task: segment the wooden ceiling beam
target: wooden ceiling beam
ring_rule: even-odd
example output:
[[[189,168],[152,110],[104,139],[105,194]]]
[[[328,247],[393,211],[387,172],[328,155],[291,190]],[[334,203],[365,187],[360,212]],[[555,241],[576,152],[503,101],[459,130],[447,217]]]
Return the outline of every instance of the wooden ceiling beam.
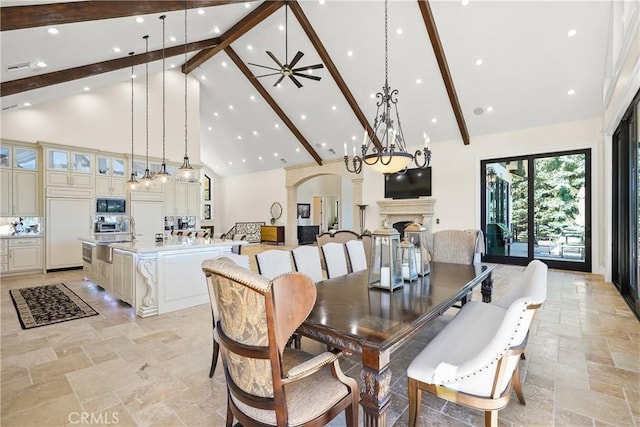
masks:
[[[187,0],[158,0],[110,1],[104,1],[81,1],[2,7],[0,11],[1,16],[0,25],[1,31],[6,31],[38,27],[133,16],[179,10],[184,10],[186,5],[188,9],[223,5],[235,3],[243,3],[250,0]]]
[[[132,59],[128,56],[86,65],[38,75],[30,77],[0,83],[0,92],[3,97],[31,90],[71,81],[130,67]],[[162,59],[162,49],[133,55],[134,66]],[[186,44],[188,52],[196,51],[211,47],[219,43],[219,37]],[[171,57],[183,54],[185,49],[184,45],[170,47],[165,49],[165,57]]]
[[[445,54],[433,15],[428,0],[417,0],[427,32],[429,36],[431,43],[445,86],[464,144],[469,145],[470,141],[468,132],[465,121],[451,74],[448,65]]]
[[[322,165],[322,159],[309,143],[306,139],[284,112],[264,87],[260,84],[255,76],[237,54],[229,45],[224,50],[225,52],[233,61],[240,70],[268,104],[304,147],[310,155],[314,158],[318,165]]]
[[[375,146],[379,151],[383,150],[382,145],[373,131],[364,114],[357,103],[354,97],[331,58],[323,44],[307,18],[298,2],[294,0],[289,2],[290,7],[308,37],[340,90],[351,108],[357,119],[366,130],[373,142]]]
[[[282,0],[276,1],[265,1],[248,14],[234,25],[220,37],[220,43],[214,47],[203,50],[187,61],[182,67],[183,73],[189,73],[224,49],[277,10],[284,4]]]

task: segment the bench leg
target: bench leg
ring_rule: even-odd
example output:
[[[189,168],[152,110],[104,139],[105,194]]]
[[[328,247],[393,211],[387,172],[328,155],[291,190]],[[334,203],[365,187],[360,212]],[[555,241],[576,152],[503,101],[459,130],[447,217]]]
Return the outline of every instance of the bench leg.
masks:
[[[408,386],[409,408],[409,427],[415,427],[417,423],[418,418],[420,409],[422,391],[419,387],[418,381],[412,378],[408,378]]]
[[[526,405],[525,399],[524,396],[521,385],[519,373],[519,369],[520,368],[516,367],[513,378],[514,386],[517,396],[521,405]]]
[[[498,417],[498,413],[497,409],[492,411],[485,411],[485,426],[488,427],[497,427],[498,423],[497,422]]]

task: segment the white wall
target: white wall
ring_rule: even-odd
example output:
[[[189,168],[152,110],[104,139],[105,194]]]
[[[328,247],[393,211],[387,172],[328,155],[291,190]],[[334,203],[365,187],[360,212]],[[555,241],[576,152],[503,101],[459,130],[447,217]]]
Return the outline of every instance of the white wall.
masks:
[[[29,142],[42,141],[120,153],[131,153],[131,100],[130,81],[118,84],[74,95],[58,100],[34,105],[28,108],[3,112],[1,116],[2,123],[1,138]],[[184,155],[184,76],[179,70],[166,71],[166,158],[180,164]],[[150,74],[149,85],[149,157],[162,158],[162,73]],[[190,77],[188,99],[188,152],[191,162],[195,164],[200,162],[199,83]],[[134,151],[136,155],[146,155],[145,78],[136,78],[134,86]]]

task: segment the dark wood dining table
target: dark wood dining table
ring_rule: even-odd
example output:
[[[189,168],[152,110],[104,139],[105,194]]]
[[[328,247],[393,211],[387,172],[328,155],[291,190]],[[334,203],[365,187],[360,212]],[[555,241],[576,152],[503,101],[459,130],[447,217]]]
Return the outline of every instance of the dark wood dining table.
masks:
[[[473,288],[482,283],[483,302],[491,302],[492,284],[491,274],[494,267],[480,264],[468,265],[432,262],[430,275],[408,282],[393,291],[377,288],[368,288],[368,270],[353,273],[320,282],[317,286],[317,296],[314,308],[304,323],[298,328],[298,332],[330,346],[361,355],[362,365],[360,402],[364,411],[364,426],[386,426],[386,416],[390,401],[391,371],[389,367],[392,354],[406,343],[426,324],[443,313],[459,301],[465,303]]]

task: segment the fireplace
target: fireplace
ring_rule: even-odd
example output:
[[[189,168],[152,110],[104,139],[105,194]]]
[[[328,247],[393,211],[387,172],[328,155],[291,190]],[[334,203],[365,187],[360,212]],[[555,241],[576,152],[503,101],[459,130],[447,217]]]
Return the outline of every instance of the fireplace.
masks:
[[[425,227],[427,235],[427,243],[429,248],[432,248],[432,226],[434,211],[434,207],[436,199],[432,197],[424,197],[426,198],[412,199],[390,200],[383,200],[377,201],[379,208],[380,219],[385,220],[391,225],[401,222],[411,222],[416,221],[420,223]]]

